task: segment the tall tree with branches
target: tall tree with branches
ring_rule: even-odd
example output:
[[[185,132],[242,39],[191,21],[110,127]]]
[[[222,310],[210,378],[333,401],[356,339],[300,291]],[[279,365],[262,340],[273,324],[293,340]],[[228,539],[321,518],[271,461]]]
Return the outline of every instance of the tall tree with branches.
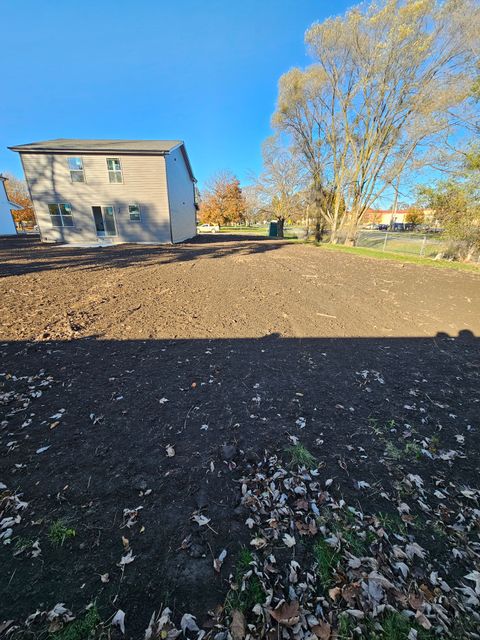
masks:
[[[263,202],[264,211],[268,217],[274,216],[278,222],[278,236],[283,238],[285,221],[290,218],[295,218],[303,213],[303,196],[306,178],[304,169],[296,154],[282,143],[278,137],[271,137],[264,142],[262,150],[263,160],[263,170],[257,181],[257,190]]]
[[[308,170],[315,193],[316,212],[329,226],[333,243],[343,234],[348,242],[353,242],[365,212],[414,163],[418,167],[434,146],[449,138],[468,117],[466,110],[471,92],[477,54],[474,44],[480,31],[480,9],[477,0],[381,0],[365,8],[361,5],[338,17],[314,25],[306,32],[306,42],[315,63],[304,70],[293,68],[280,79],[277,109],[273,117],[273,126],[290,135]],[[342,201],[347,208],[342,216]]]

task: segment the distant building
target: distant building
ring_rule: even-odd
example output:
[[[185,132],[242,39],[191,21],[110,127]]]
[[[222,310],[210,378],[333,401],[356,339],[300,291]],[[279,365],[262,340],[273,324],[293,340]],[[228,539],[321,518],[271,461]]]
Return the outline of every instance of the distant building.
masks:
[[[405,224],[409,215],[413,211],[409,210],[400,210],[395,212],[391,210],[382,210],[368,209],[363,219],[363,223],[367,224],[371,223],[380,224],[391,226],[396,223],[400,223]]]
[[[21,207],[9,200],[7,195],[5,183],[8,179],[0,174],[0,236],[11,235],[16,235],[17,231],[11,211],[14,210],[21,210]]]
[[[10,147],[20,155],[31,196],[42,241],[80,244],[145,243],[178,243],[196,235],[195,179],[184,143],[177,140],[100,140],[57,139]]]
[[[409,215],[415,213],[419,210],[411,209],[399,210],[395,212],[391,210],[372,209],[368,209],[362,221],[363,224],[378,224],[385,225],[392,227],[396,224],[408,224]],[[429,209],[422,210],[423,217],[422,224],[426,225],[432,229],[438,229],[440,224],[436,217],[434,210]]]

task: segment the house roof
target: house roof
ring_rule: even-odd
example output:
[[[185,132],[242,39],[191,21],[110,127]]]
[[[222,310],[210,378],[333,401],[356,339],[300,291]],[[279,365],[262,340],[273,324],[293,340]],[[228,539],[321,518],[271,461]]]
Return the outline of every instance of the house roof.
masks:
[[[20,152],[39,151],[45,152],[50,151],[66,152],[75,151],[98,152],[116,152],[161,153],[159,154],[167,153],[182,144],[182,140],[110,140],[88,139],[66,139],[61,138],[50,140],[37,142],[9,147],[11,150]]]
[[[196,181],[193,172],[183,141],[179,140],[124,140],[112,139],[108,140],[94,139],[68,139],[61,138],[8,147],[10,150],[22,153],[76,153],[80,152],[87,153],[115,153],[127,155],[165,155],[180,147],[188,170],[193,181]]]

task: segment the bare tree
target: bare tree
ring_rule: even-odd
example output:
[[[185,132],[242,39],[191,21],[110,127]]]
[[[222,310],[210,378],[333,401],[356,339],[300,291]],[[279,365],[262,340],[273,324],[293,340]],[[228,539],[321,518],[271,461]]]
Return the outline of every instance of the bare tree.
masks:
[[[280,78],[278,105],[272,121],[276,128],[289,134],[308,170],[316,197],[316,212],[330,227],[333,243],[344,233],[348,242],[353,242],[365,211],[412,166],[420,167],[423,159],[429,158],[432,148],[447,141],[468,119],[467,106],[475,71],[476,50],[472,44],[480,31],[480,9],[477,0],[381,0],[364,9],[362,4],[343,15],[312,26],[306,33],[305,39],[315,63],[306,69],[293,69]]]
[[[261,189],[257,182],[256,178],[252,176],[252,183],[241,188],[245,201],[245,220],[250,225],[261,222],[267,217],[265,209],[265,204],[262,197]]]
[[[264,168],[257,181],[258,194],[263,202],[263,208],[267,215],[276,217],[278,224],[278,236],[283,237],[285,221],[290,218],[295,218],[303,213],[302,198],[302,192],[305,186],[305,172],[298,158],[290,149],[283,145],[279,137],[271,137],[264,142],[262,150]]]

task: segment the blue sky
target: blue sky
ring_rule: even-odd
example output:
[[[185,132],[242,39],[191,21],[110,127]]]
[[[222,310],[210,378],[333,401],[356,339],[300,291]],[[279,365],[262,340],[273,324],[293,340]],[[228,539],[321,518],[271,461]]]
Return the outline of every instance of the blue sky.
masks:
[[[306,28],[313,22],[344,11],[355,3],[342,0],[244,0],[233,2],[222,0],[85,0],[81,3],[53,0],[1,2],[2,34],[0,41],[1,76],[0,123],[0,170],[22,175],[20,161],[6,146],[59,137],[148,139],[175,138],[184,139],[200,186],[215,170],[230,169],[245,181],[250,171],[259,171],[261,164],[260,144],[270,133],[270,118],[275,106],[278,78],[291,67],[308,64],[303,38]]]

